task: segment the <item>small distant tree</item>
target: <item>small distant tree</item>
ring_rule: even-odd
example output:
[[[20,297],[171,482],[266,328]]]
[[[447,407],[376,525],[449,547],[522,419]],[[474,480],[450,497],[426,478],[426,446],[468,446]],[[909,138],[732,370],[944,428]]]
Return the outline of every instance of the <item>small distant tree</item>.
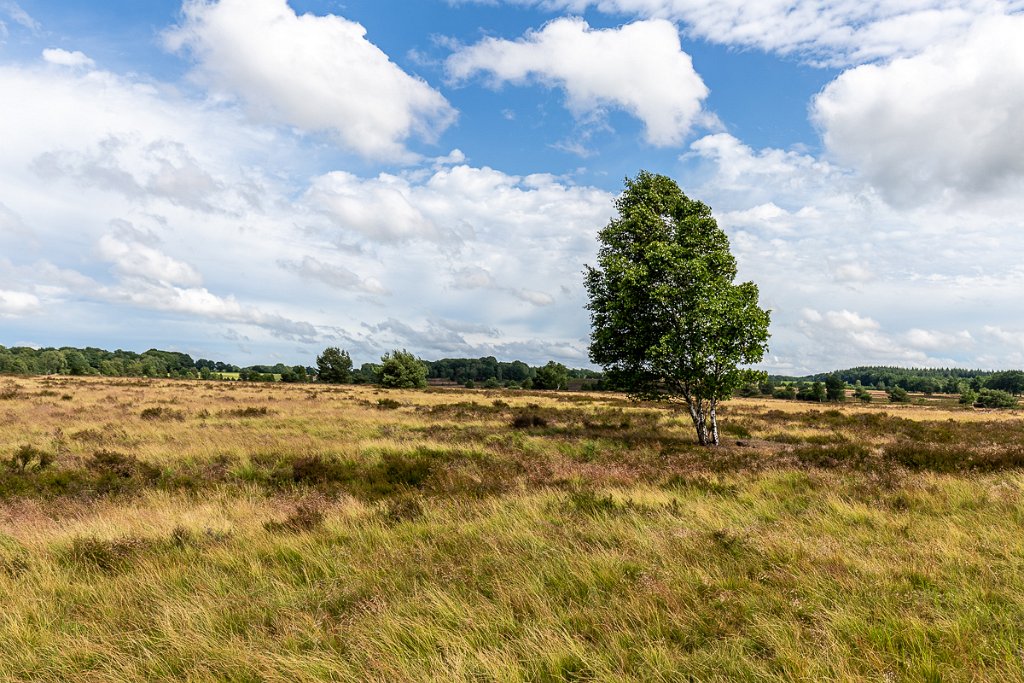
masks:
[[[383,387],[390,388],[422,388],[427,386],[427,365],[419,360],[411,353],[403,349],[385,353],[382,357],[377,376],[378,383]]]
[[[739,366],[761,361],[767,348],[769,314],[758,306],[758,289],[752,282],[733,284],[738,270],[725,233],[719,228],[708,206],[685,195],[671,178],[642,171],[633,179],[626,179],[624,193],[615,201],[618,214],[599,234],[598,267],[587,267],[586,281],[592,325],[591,359],[605,368],[607,380],[636,398],[675,400],[687,406],[701,445],[719,445],[717,407],[743,385],[765,379],[765,375]]]
[[[828,401],[837,402],[844,402],[846,399],[846,383],[837,372],[826,376],[825,383],[826,397]]]
[[[797,396],[799,400],[814,402],[824,402],[827,397],[826,389],[824,383],[817,381],[812,384],[802,384],[799,389]]]
[[[1018,398],[1006,391],[995,389],[983,388],[978,394],[976,403],[986,408],[1013,408],[1018,406]]]
[[[777,388],[773,393],[773,397],[781,399],[792,400],[796,399],[797,395],[797,389],[791,385],[785,385]]]
[[[336,347],[328,347],[317,358],[318,375],[321,382],[338,384],[349,383],[352,379],[352,361],[347,351],[343,351]]]
[[[910,403],[910,398],[908,392],[900,386],[893,386],[888,393],[889,400],[893,403]]]
[[[550,360],[546,365],[538,369],[533,384],[534,389],[553,390],[564,389],[567,385],[569,377],[569,373],[568,369],[565,365]]]
[[[960,405],[973,406],[978,400],[978,393],[970,389],[969,386],[964,386],[961,390],[958,402]]]

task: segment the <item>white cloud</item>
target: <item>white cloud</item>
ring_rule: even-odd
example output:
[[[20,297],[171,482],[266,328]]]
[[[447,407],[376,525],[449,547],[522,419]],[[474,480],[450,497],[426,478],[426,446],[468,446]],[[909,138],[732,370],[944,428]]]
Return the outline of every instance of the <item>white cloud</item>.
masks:
[[[971,347],[974,343],[973,336],[966,330],[952,333],[914,328],[905,333],[904,338],[907,344],[914,348],[929,351],[937,351],[947,353]]]
[[[414,134],[431,141],[455,119],[455,112],[442,95],[423,80],[409,75],[391,61],[385,53],[366,39],[365,27],[338,16],[297,15],[284,0],[185,0],[183,25],[167,34],[167,44],[174,50],[188,49],[198,61],[197,77],[214,88],[240,97],[257,116],[310,131],[329,132],[348,147],[366,156],[396,158],[406,156],[404,142]]]
[[[859,283],[871,281],[873,275],[872,271],[860,263],[842,263],[834,265],[833,272],[833,277],[837,282],[852,283]]]
[[[69,51],[59,48],[47,48],[42,51],[42,57],[46,62],[57,65],[75,68],[90,68],[95,66],[95,62],[81,51]]]
[[[550,295],[546,293],[534,290],[526,289],[513,290],[514,296],[535,306],[549,306],[555,302],[554,298]]]
[[[681,22],[693,37],[721,44],[755,48],[786,55],[797,54],[809,60],[848,64],[915,53],[934,43],[961,33],[978,18],[1022,10],[1020,0],[932,0],[860,2],[853,0],[761,0],[757,2],[746,0],[504,0],[510,4],[537,5],[548,9],[581,13],[590,7],[609,14],[668,19]]]
[[[33,32],[39,32],[41,28],[40,24],[17,3],[12,0],[3,0],[0,4],[0,13],[8,17],[17,24]]]
[[[885,64],[861,66],[843,73],[813,101],[813,118],[820,128],[829,151],[841,162],[858,169],[894,203],[905,206],[927,203],[949,192],[968,197],[1024,189],[1024,54],[1024,15],[980,20],[965,36],[930,47],[919,55]]]
[[[495,86],[506,82],[524,84],[534,79],[543,84],[564,89],[568,108],[577,116],[593,116],[608,107],[623,109],[644,122],[648,142],[663,146],[678,145],[701,116],[702,103],[710,91],[694,69],[690,56],[682,50],[677,29],[669,22],[661,20],[638,21],[615,29],[593,29],[581,18],[564,18],[555,20],[515,41],[487,38],[476,44],[460,49],[448,58],[445,68],[452,79],[465,80],[480,72],[489,73]]]
[[[0,317],[18,317],[38,312],[41,308],[40,301],[38,297],[33,294],[26,292],[13,291],[0,289]]]
[[[311,205],[320,209],[344,231],[356,233],[373,241],[392,242],[418,238],[434,239],[440,236],[440,229],[416,207],[411,199],[412,187],[406,179],[386,173],[372,179],[364,179],[345,171],[336,171],[317,178],[307,192],[306,199]]]
[[[171,257],[152,247],[140,242],[122,240],[108,233],[99,240],[98,249],[102,258],[113,263],[117,270],[125,276],[142,278],[153,282],[172,285],[199,286],[202,281],[200,274],[190,265]]]
[[[317,281],[337,289],[359,291],[377,295],[389,294],[388,290],[374,277],[362,278],[358,275],[343,265],[327,263],[311,256],[306,255],[299,260],[291,260],[283,259],[278,261],[279,266],[308,280]]]

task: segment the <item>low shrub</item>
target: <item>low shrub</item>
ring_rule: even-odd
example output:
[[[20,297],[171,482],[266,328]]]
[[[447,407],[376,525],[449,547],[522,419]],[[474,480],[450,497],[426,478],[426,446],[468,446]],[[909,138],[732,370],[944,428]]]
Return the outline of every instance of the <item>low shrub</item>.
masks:
[[[140,419],[153,421],[158,420],[163,420],[184,421],[185,417],[184,412],[162,407],[151,407],[143,410],[140,414]]]
[[[376,406],[378,410],[394,410],[400,408],[402,404],[398,401],[394,399],[388,398],[384,398],[382,399],[378,399]]]
[[[516,429],[524,429],[538,427],[545,427],[549,424],[545,418],[539,415],[530,413],[520,413],[513,418],[512,427]]]
[[[838,443],[840,444],[816,445],[810,445],[797,448],[793,450],[793,455],[802,465],[823,468],[829,468],[839,466],[848,466],[859,467],[865,464],[870,456],[868,449],[858,444],[852,443]]]
[[[252,417],[262,417],[270,414],[270,410],[265,406],[260,407],[250,406],[248,407],[240,408],[224,411],[220,414],[224,416],[245,418]]]
[[[54,461],[54,455],[48,452],[30,445],[24,445],[16,449],[6,463],[7,467],[12,471],[20,474],[24,474],[32,472],[38,472],[47,469]]]
[[[947,473],[962,471],[994,471],[1024,468],[1024,447],[1017,445],[1002,446],[985,449],[976,449],[959,444],[930,444],[903,440],[887,446],[884,452],[886,458],[911,470],[924,470]]]

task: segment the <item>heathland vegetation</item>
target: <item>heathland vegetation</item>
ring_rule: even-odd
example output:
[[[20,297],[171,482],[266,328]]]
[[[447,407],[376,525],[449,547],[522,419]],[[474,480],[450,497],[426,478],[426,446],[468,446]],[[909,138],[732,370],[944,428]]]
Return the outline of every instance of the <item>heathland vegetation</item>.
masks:
[[[696,445],[688,413],[668,403],[634,403],[621,394],[460,389],[388,390],[364,386],[50,376],[10,378],[0,388],[0,596],[0,680],[551,680],[1020,680],[1024,675],[1019,645],[1024,639],[1024,453],[1019,412],[964,411],[953,402],[930,405],[837,404],[834,408],[765,399],[734,399],[719,409],[724,443],[716,450]]]

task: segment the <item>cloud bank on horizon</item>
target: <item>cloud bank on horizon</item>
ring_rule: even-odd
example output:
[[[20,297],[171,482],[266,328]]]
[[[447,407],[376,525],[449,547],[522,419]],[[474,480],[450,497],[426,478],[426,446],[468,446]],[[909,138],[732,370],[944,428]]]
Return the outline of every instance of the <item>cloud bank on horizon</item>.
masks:
[[[0,89],[14,106],[0,107],[0,312],[6,344],[162,347],[239,362],[309,362],[325,344],[347,347],[359,362],[403,346],[425,357],[484,356],[586,365],[589,327],[581,270],[596,254],[596,233],[610,218],[622,178],[643,168],[673,176],[686,192],[709,203],[729,235],[744,278],[756,281],[773,316],[769,371],[796,374],[858,364],[945,365],[997,368],[1024,366],[1024,327],[1018,293],[1024,290],[1024,46],[1024,2],[923,0],[917,3],[715,2],[708,0],[559,0],[348,2],[342,11],[326,0],[170,0],[132,11],[80,9],[75,23],[65,23],[70,0],[0,2]]]

